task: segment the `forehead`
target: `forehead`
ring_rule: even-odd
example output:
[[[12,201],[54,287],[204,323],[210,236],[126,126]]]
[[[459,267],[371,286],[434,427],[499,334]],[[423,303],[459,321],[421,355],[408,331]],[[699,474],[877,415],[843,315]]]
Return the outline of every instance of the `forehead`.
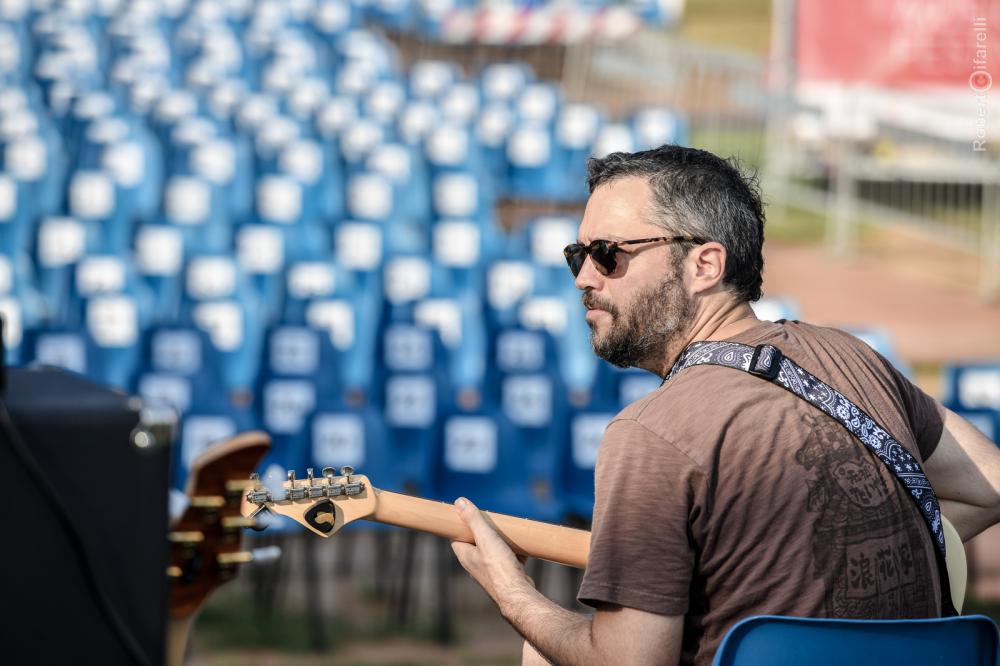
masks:
[[[595,239],[625,240],[650,235],[659,235],[662,229],[649,221],[651,188],[645,179],[631,176],[618,179],[602,184],[593,192],[588,200],[578,235],[578,240],[585,243]]]

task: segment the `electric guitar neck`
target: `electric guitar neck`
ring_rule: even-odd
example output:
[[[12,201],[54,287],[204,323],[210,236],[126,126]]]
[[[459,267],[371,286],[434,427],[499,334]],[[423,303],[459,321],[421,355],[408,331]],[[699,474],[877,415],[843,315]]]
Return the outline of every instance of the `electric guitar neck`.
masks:
[[[474,543],[473,536],[453,505],[381,490],[373,487],[366,476],[354,474],[353,469],[344,467],[338,475],[333,468],[324,468],[322,477],[316,478],[309,469],[306,480],[296,480],[293,472],[288,472],[288,479],[279,487],[267,488],[254,476],[254,486],[242,497],[241,514],[250,519],[265,510],[291,518],[319,536],[328,537],[336,533],[346,524],[361,519],[417,530],[468,543]],[[579,568],[585,568],[590,544],[590,532],[496,513],[482,512],[515,553]]]

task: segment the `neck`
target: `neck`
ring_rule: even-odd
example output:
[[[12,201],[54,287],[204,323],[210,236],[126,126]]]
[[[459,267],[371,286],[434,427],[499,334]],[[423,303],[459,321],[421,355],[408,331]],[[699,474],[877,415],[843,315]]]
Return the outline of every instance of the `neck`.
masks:
[[[760,323],[749,304],[745,302],[735,302],[727,299],[726,302],[716,307],[700,307],[689,324],[668,342],[663,355],[647,369],[663,377],[667,375],[685,348],[694,341],[711,341],[728,339],[745,331]],[[722,296],[717,293],[715,297]]]

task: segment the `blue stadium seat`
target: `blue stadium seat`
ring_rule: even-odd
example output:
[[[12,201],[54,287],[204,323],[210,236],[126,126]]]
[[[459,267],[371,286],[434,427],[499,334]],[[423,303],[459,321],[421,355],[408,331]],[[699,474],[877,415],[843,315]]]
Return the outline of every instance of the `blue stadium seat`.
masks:
[[[792,299],[788,297],[782,297],[766,296],[750,305],[753,310],[756,317],[763,321],[796,320],[799,315],[799,308],[796,302]]]
[[[235,236],[235,252],[237,264],[252,286],[257,300],[261,305],[260,315],[265,323],[273,323],[280,318],[284,305],[286,256],[288,252],[286,245],[288,236],[282,233],[285,229],[275,224],[247,224],[237,230]]]
[[[120,200],[121,193],[116,186],[111,172],[101,169],[77,169],[70,174],[67,197],[67,211],[69,215],[79,220],[90,228],[88,235],[99,237],[101,252],[118,253],[126,251],[130,228],[129,223],[132,211],[125,207]]]
[[[318,471],[325,467],[333,467],[339,471],[344,466],[350,466],[362,474],[368,475],[374,485],[381,489],[384,485],[383,478],[395,461],[386,449],[387,440],[379,410],[370,403],[352,404],[345,402],[340,393],[320,394],[318,403],[306,426],[308,445],[306,449],[307,464]]]
[[[562,188],[565,178],[554,158],[552,131],[547,126],[534,123],[522,123],[513,130],[508,138],[506,156],[509,163],[510,192],[515,196],[527,199],[553,199],[560,200],[565,198]]]
[[[184,239],[184,252],[186,256],[198,253],[228,251],[232,246],[232,229],[229,223],[227,212],[221,208],[223,201],[216,202],[212,185],[207,179],[190,175],[171,175],[165,181],[161,214],[157,220],[159,224],[171,225],[179,229]]]
[[[945,367],[943,372],[944,386],[942,402],[949,408],[957,410],[989,410],[1000,415],[1000,362],[982,362],[980,363],[958,364]]]
[[[135,389],[142,395],[155,395],[160,401],[169,403],[183,414],[204,396],[221,393],[222,388],[221,369],[215,364],[209,334],[199,329],[168,324],[150,327],[143,334],[141,371],[136,380]],[[160,377],[173,378],[161,382]]]
[[[37,218],[57,213],[62,202],[63,173],[65,169],[65,161],[57,136],[40,115],[26,109],[21,109],[3,117],[4,135],[0,145],[0,199],[0,252],[9,253],[28,251]],[[0,97],[8,92],[0,91]]]
[[[594,472],[600,443],[607,427],[618,411],[616,404],[601,404],[596,401],[585,408],[573,411],[570,421],[568,455],[563,457],[565,469],[565,485],[562,493],[569,513],[582,520],[590,521],[593,513],[594,497]]]
[[[321,396],[337,393],[335,351],[328,335],[324,332],[306,326],[278,325],[268,332],[262,364],[262,370],[257,389],[258,421],[272,437],[272,448],[268,460],[282,460],[288,469],[301,470],[308,453],[308,422],[315,410]]]
[[[387,435],[386,454],[393,464],[384,466],[380,473],[384,489],[427,495],[432,491],[433,463],[441,413],[451,391],[445,371],[445,351],[436,331],[409,324],[394,324],[384,328],[378,357],[379,379],[376,384],[382,389],[376,397],[377,404],[383,409]]]
[[[563,251],[566,246],[576,242],[580,219],[576,217],[552,215],[532,219],[517,233],[512,236],[512,246],[530,256],[536,266],[540,278],[539,283],[549,289],[550,293],[559,293],[568,290],[574,292],[579,300],[579,293],[575,287],[574,280],[568,269]]]
[[[35,271],[38,278],[38,287],[45,299],[50,319],[53,323],[62,324],[69,323],[73,285],[73,278],[77,264],[87,252],[95,252],[100,244],[100,238],[93,232],[88,238],[88,230],[95,231],[79,221],[69,217],[46,217],[39,222],[34,254]]]
[[[174,447],[175,455],[172,484],[177,488],[183,488],[191,465],[195,457],[211,445],[252,428],[254,424],[252,416],[248,410],[233,407],[224,396],[217,394],[213,396],[203,396],[190,407],[182,418],[180,431],[178,437],[179,446]]]
[[[612,406],[616,412],[657,389],[662,385],[664,379],[655,374],[636,368],[618,368],[604,361],[598,362],[593,393],[596,399]]]
[[[76,327],[39,326],[31,330],[24,331],[22,357],[25,362],[60,368],[81,374],[86,374],[88,369],[88,353],[89,341],[85,332]]]
[[[435,265],[447,274],[451,283],[459,290],[470,290],[482,294],[484,290],[484,267],[503,252],[503,246],[506,239],[503,230],[491,223],[480,225],[472,220],[438,220],[431,227],[431,250]]]
[[[495,331],[503,327],[517,325],[519,321],[519,306],[524,299],[535,291],[537,281],[535,265],[530,261],[522,259],[499,259],[489,264],[486,270],[486,295],[485,300],[486,320],[491,331]]]
[[[329,260],[304,259],[290,262],[285,271],[285,295],[284,308],[281,318],[283,322],[291,324],[307,324],[306,316],[309,305],[317,300],[330,299],[346,291],[347,274]]]
[[[426,220],[431,219],[430,178],[426,163],[420,153],[412,147],[399,143],[385,143],[373,149],[366,162],[367,169],[388,178],[393,186],[393,209],[397,214],[402,225],[400,230],[406,233],[410,227],[417,227],[412,233],[426,233]]]
[[[394,80],[389,79],[379,81],[365,94],[362,106],[364,115],[385,126],[393,126],[407,99],[406,91],[403,84]]]
[[[487,65],[480,73],[479,80],[480,86],[484,100],[491,102],[513,103],[530,83],[534,81],[534,74],[530,67],[524,63],[508,62],[499,62]]]
[[[653,149],[665,144],[688,145],[689,141],[687,124],[679,112],[663,107],[646,107],[636,110],[631,119],[632,130],[636,139],[637,149],[644,150]]]
[[[483,103],[480,91],[473,82],[456,82],[443,92],[438,101],[444,122],[464,127],[471,125],[478,113]]]
[[[597,363],[590,341],[590,332],[585,320],[584,311],[577,292],[564,289],[547,295],[534,295],[526,297],[518,307],[519,325],[527,329],[545,331],[557,341],[558,355],[558,368],[561,378],[574,396],[588,393],[594,381]]]
[[[466,497],[485,510],[516,514],[521,513],[525,503],[531,501],[530,490],[523,487],[526,470],[514,429],[503,413],[493,404],[481,404],[466,410],[455,405],[443,418],[439,448],[435,457],[436,465],[433,495],[443,501],[453,501],[460,496]],[[527,492],[528,498],[519,497]]]
[[[601,126],[593,143],[592,152],[593,157],[604,157],[613,152],[636,152],[636,139],[629,125],[622,123],[606,123]]]
[[[13,257],[0,255],[0,315],[3,319],[3,342],[4,356],[3,361],[9,365],[21,365],[24,361],[22,350],[25,330],[33,329],[42,323],[46,314],[46,305],[41,295],[35,288],[31,280],[30,262],[24,254]]]
[[[435,274],[433,263],[422,254],[394,256],[386,261],[383,271],[383,283],[385,303],[383,313],[383,325],[389,325],[393,323],[412,323],[416,304],[431,295]]]
[[[492,342],[484,399],[487,404],[495,404],[512,425],[521,453],[520,497],[523,504],[517,513],[539,519],[553,521],[562,518],[564,507],[559,494],[562,476],[561,461],[567,441],[568,404],[567,391],[558,368],[555,339],[545,331],[508,327],[499,331]]]
[[[890,334],[887,330],[879,328],[856,328],[848,327],[847,331],[864,342],[880,354],[907,377],[912,376],[912,371],[909,366],[898,354]]]
[[[246,392],[252,389],[258,370],[265,323],[261,313],[261,307],[252,288],[232,258],[224,255],[203,255],[189,258],[185,273],[185,290],[182,306],[181,323],[201,329],[209,335],[225,387],[232,391]]]
[[[953,664],[992,666],[996,663],[998,654],[998,634],[996,625],[988,617],[974,616],[913,620],[861,620],[760,616],[744,619],[730,628],[715,654],[712,666],[787,666],[805,663],[826,666],[849,664],[860,666],[877,666],[888,663]]]
[[[183,270],[185,254],[183,233],[176,226],[164,224],[149,223],[138,226],[134,238],[134,260],[136,272],[152,294],[153,306],[152,322],[157,324],[177,321],[180,315],[183,290]]]
[[[416,149],[421,147],[428,133],[441,122],[441,111],[433,102],[421,99],[416,99],[408,102],[401,110],[396,123],[396,134],[399,141]]]
[[[585,104],[566,104],[561,109],[555,123],[554,144],[554,160],[557,169],[563,176],[564,180],[560,189],[562,199],[572,201],[584,201],[588,195],[586,163],[604,120],[601,113],[596,107]]]
[[[516,101],[516,109],[519,122],[545,127],[551,129],[560,111],[563,101],[561,89],[557,84],[536,81],[526,86],[520,93]]]
[[[471,390],[481,394],[485,377],[488,345],[488,334],[483,320],[480,299],[476,292],[466,290],[449,295],[426,298],[416,303],[413,312],[414,323],[436,330],[441,337],[446,353],[446,360],[450,384],[454,391]]]
[[[509,178],[510,165],[507,154],[507,142],[515,126],[515,113],[507,104],[495,103],[482,108],[476,120],[475,127],[475,136],[488,172],[494,182],[497,196],[510,196],[511,192]]]
[[[352,220],[376,223],[382,230],[384,242],[384,251],[387,256],[396,254],[425,252],[427,244],[426,219],[410,217],[405,209],[405,184],[377,172],[356,172],[349,177],[347,184],[347,211]]]
[[[339,185],[339,171],[329,165],[320,143],[308,138],[300,138],[281,149],[277,159],[278,172],[294,178],[302,188],[300,218],[305,225],[317,225],[325,219],[326,211],[323,205],[323,187]],[[338,180],[330,180],[334,176],[338,176]],[[258,212],[262,203],[258,202]]]
[[[417,60],[410,66],[408,74],[408,86],[411,97],[418,99],[436,100],[450,87],[462,79],[462,70],[457,63],[440,60]]]
[[[140,306],[135,297],[127,293],[109,293],[96,295],[86,300],[84,318],[90,344],[87,374],[94,379],[123,389],[130,386],[140,364],[142,323],[140,319]]]

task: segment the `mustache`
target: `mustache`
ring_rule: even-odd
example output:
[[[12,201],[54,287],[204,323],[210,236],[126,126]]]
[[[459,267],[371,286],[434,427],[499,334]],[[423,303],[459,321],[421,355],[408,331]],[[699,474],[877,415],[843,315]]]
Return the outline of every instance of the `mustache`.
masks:
[[[616,307],[610,302],[600,298],[592,292],[587,292],[581,295],[581,302],[585,307],[593,309],[600,309],[606,311],[613,316],[617,316],[618,312]]]

